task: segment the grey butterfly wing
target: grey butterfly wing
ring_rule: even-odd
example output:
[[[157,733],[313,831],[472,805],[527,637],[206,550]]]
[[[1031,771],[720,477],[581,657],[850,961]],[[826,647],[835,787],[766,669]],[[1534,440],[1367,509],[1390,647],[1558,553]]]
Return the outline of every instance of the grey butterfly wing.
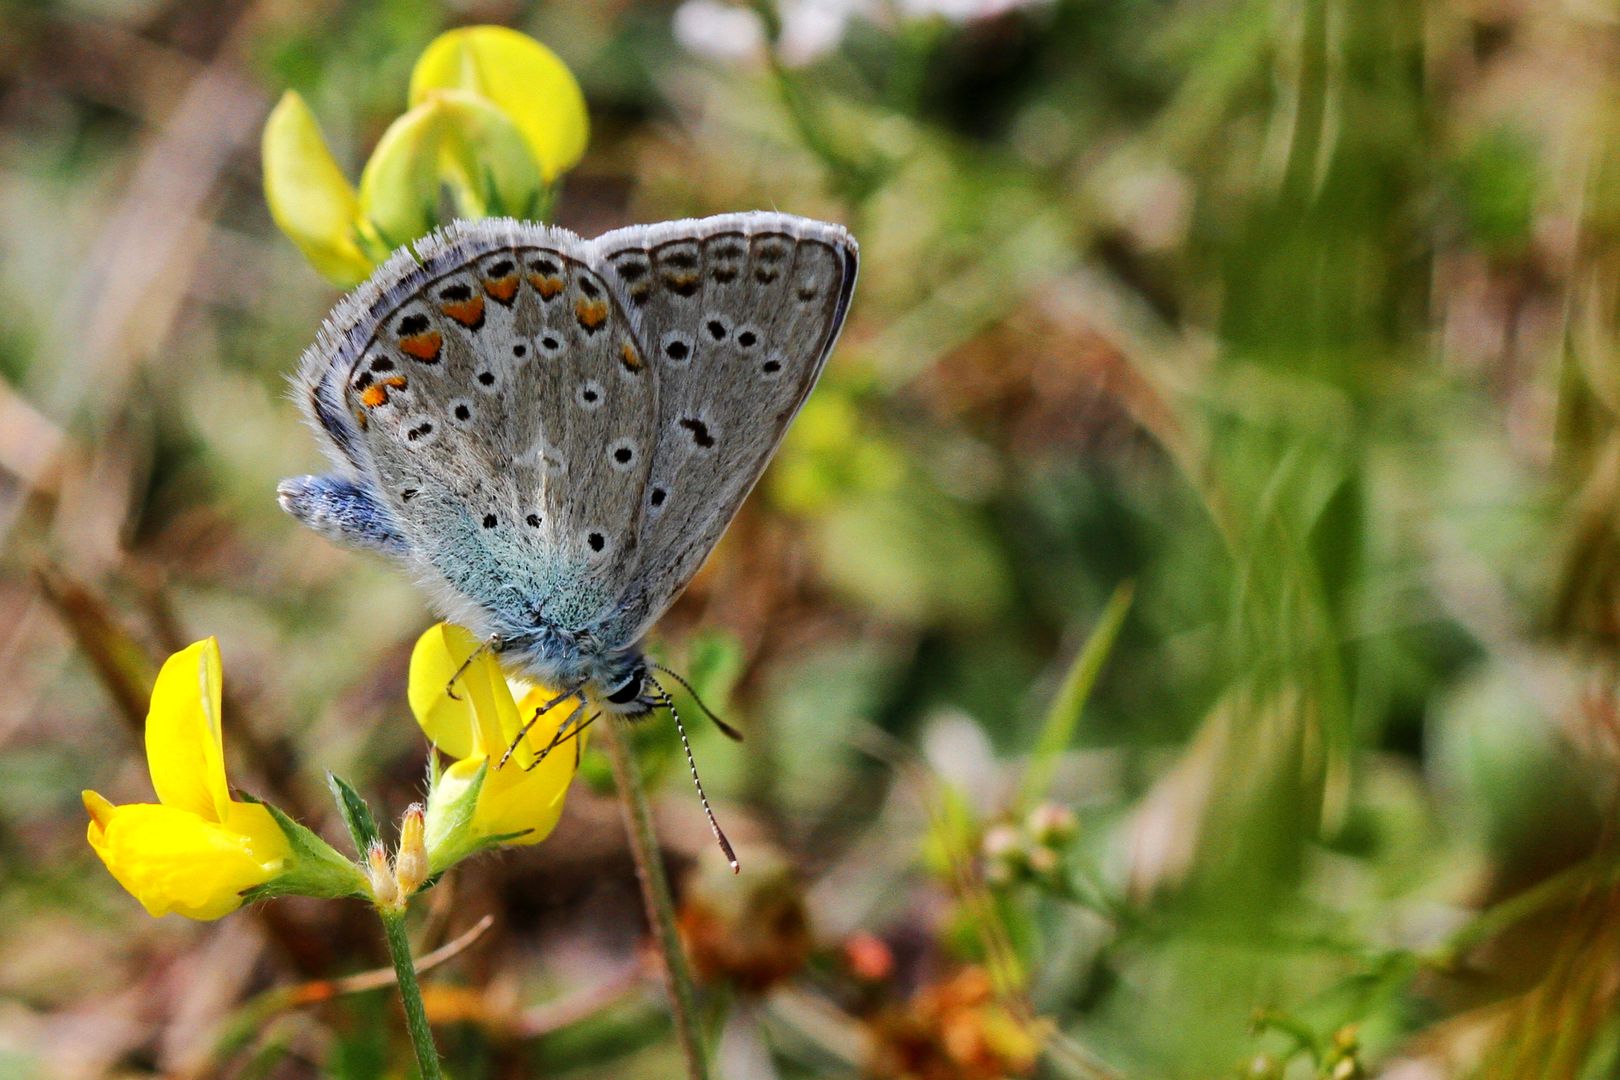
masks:
[[[633,644],[660,617],[698,570],[757,481],[815,383],[842,328],[856,279],[858,246],[842,227],[783,214],[747,213],[624,229],[597,238],[598,258],[611,285],[620,294],[659,381],[652,464],[644,492],[639,553],[621,603],[601,632],[607,640]]]
[[[336,309],[300,368],[303,397],[310,416],[328,437],[337,462],[381,508],[400,554],[437,593],[444,613],[481,632],[515,635],[543,620],[559,626],[588,625],[616,602],[636,551],[657,412],[655,385],[625,311],[593,264],[591,246],[563,230],[505,220],[456,224],[394,259]]]

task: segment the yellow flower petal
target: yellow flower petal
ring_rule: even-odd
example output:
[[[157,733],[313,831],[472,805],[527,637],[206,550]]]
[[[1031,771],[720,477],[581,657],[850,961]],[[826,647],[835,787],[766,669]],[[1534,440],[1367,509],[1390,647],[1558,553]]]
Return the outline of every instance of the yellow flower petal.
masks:
[[[359,191],[360,214],[389,247],[407,243],[427,233],[439,221],[440,188],[449,187],[459,216],[478,217],[493,214],[531,217],[542,193],[542,181],[536,161],[517,126],[493,104],[471,92],[439,89],[394,122],[384,134],[363,171]]]
[[[517,707],[494,655],[486,648],[463,670],[454,687],[457,699],[447,693],[449,681],[482,644],[462,627],[440,623],[423,634],[412,651],[408,681],[408,697],[412,711],[428,738],[442,751],[458,760],[503,754],[518,729]]]
[[[385,247],[396,248],[429,232],[437,222],[440,186],[439,168],[440,110],[433,102],[412,109],[395,120],[384,133],[362,171],[359,188],[359,207],[363,219],[380,237]]]
[[[93,790],[84,790],[81,795],[84,806],[91,819],[92,837],[99,836],[116,809],[115,805]]]
[[[222,677],[218,642],[210,637],[172,655],[162,667],[153,690],[145,731],[145,744],[151,778],[159,801],[170,808],[193,813],[203,820],[216,823],[223,821],[230,801],[224,767],[220,718]]]
[[[573,747],[551,753],[543,763],[527,771],[510,762],[502,769],[489,766],[467,835],[458,839],[457,847],[469,846],[489,837],[523,834],[507,843],[518,845],[533,844],[545,839],[556,826],[575,770]],[[481,757],[454,762],[443,772],[429,799],[426,814],[426,835],[430,852],[445,842],[450,828],[445,812],[467,789],[485,760]]]
[[[561,724],[573,714],[578,706],[577,699],[571,697],[555,704],[546,712],[536,718],[537,710],[557,698],[559,692],[555,687],[536,685],[529,688],[517,704],[515,714],[521,723],[529,726],[519,753],[527,751],[527,760],[531,760],[550,746]],[[564,747],[570,759],[575,755],[571,740]],[[506,737],[508,746],[517,734],[515,727]],[[576,723],[583,720],[586,714],[572,716]],[[582,753],[584,746],[583,741],[579,748]]]
[[[202,818],[196,814],[168,805],[138,804],[114,807],[96,795],[86,838],[117,881],[155,917],[173,912],[200,920],[215,919],[241,906],[240,892],[274,878],[290,851],[279,830],[265,831],[262,822],[249,822],[259,814],[275,828],[264,808],[241,804],[227,816],[248,827],[244,832]],[[92,793],[86,793],[86,806],[92,806]]]
[[[528,770],[517,768],[515,759],[504,768],[491,770],[486,779],[474,816],[474,827],[481,835],[490,836],[522,832],[522,836],[508,842],[515,845],[530,845],[545,839],[554,828],[561,814],[565,798],[576,769],[576,747],[565,745],[553,750],[539,764]],[[544,739],[548,743],[554,731],[554,724]]]
[[[440,170],[463,200],[462,212],[468,216],[481,215],[532,217],[544,188],[536,158],[519,129],[507,115],[485,99],[466,91],[440,90],[428,94],[428,101],[437,105],[442,115],[440,158]]]
[[[588,120],[583,94],[568,67],[550,50],[525,34],[500,26],[478,26],[449,31],[433,41],[418,60],[411,77],[410,104],[421,105],[433,90],[456,89],[471,91],[489,100],[516,123],[548,183],[580,159],[588,140]]]
[[[271,112],[262,134],[261,151],[265,195],[274,221],[322,275],[342,286],[351,286],[368,277],[374,266],[356,242],[359,205],[356,192],[332,157],[313,114],[299,95],[289,90]]]

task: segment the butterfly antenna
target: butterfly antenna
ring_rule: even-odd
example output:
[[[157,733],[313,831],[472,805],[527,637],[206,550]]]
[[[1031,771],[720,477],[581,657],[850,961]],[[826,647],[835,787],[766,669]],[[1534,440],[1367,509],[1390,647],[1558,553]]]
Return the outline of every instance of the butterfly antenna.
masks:
[[[648,676],[648,681],[658,689],[662,699],[660,703],[668,710],[675,723],[697,793],[714,835],[727,859],[734,874],[740,872],[740,864],[730,843],[713,813],[700,779],[688,738],[672,697],[656,680]]]
[[[740,731],[722,719],[706,705],[686,679],[676,672],[660,664],[651,664],[655,669],[668,675],[684,687],[693,700],[711,721],[729,738],[737,742],[742,742],[745,738]]]

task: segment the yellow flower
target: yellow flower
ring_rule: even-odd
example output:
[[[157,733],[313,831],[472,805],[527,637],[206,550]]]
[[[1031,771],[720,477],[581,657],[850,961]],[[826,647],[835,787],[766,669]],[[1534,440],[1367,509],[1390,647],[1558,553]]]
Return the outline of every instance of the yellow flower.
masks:
[[[575,701],[566,700],[535,720],[503,767],[500,760],[536,711],[557,694],[545,686],[524,687],[515,696],[493,655],[463,628],[441,623],[424,633],[413,650],[409,674],[409,701],[420,726],[439,750],[455,760],[439,774],[427,800],[425,832],[430,867],[434,873],[491,842],[520,845],[540,842],[555,827],[576,768],[576,747],[565,744],[539,760],[563,719],[574,709]],[[459,669],[454,698],[446,690]]]
[[[348,286],[367,278],[375,262],[358,243],[359,201],[354,187],[345,177],[327,147],[314,115],[298,94],[288,90],[266,120],[261,142],[262,171],[266,200],[275,223],[295,243],[319,273],[338,284]]]
[[[438,224],[442,189],[449,190],[457,215],[536,217],[544,207],[550,183],[579,160],[588,139],[588,119],[580,86],[560,59],[537,41],[502,26],[478,26],[451,31],[434,40],[420,57],[410,78],[409,109],[388,128],[363,170],[358,190],[347,180],[328,149],[314,116],[298,95],[289,91],[269,116],[261,141],[265,192],[274,220],[324,276],[345,287],[364,279],[394,248],[417,239]]]
[[[153,691],[145,732],[146,754],[158,804],[115,805],[94,791],[85,791],[82,798],[91,818],[87,839],[117,881],[155,917],[174,912],[196,919],[215,919],[240,907],[243,891],[277,878],[291,853],[289,842],[271,813],[262,805],[231,800],[226,782],[220,721],[222,677],[218,643],[211,637],[171,656],[162,668]]]
[[[423,53],[414,67],[410,85],[410,105],[421,105],[434,90],[454,89],[469,91],[484,98],[512,119],[530,148],[547,183],[578,162],[588,141],[588,117],[582,92],[571,72],[551,50],[528,36],[504,27],[486,25],[453,30],[439,36]]]
[[[517,126],[503,112],[484,99],[466,91],[439,90],[395,121],[383,135],[360,178],[359,203],[368,225],[388,248],[426,234],[438,221],[441,186],[451,191],[458,214],[465,217],[496,215],[531,217],[538,209],[543,187],[537,163]]]

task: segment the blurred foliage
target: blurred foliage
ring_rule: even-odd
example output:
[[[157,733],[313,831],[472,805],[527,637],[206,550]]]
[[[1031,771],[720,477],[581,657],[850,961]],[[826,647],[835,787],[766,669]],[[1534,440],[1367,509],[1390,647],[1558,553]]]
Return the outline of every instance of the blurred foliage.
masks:
[[[631,222],[766,206],[846,222],[862,242],[862,277],[844,341],[764,482],[657,636],[655,651],[748,739],[736,748],[676,695],[745,875],[727,884],[667,727],[637,732],[698,957],[717,1074],[728,1077],[1604,1077],[1620,1071],[1620,877],[1613,840],[1620,737],[1620,127],[1617,24],[1598,7],[1511,0],[1120,0],[535,4],[330,0],[279,4],[0,0],[0,505],[0,664],[0,1071],[9,1076],[393,1076],[409,1061],[387,995],[363,980],[387,960],[345,905],[279,901],[210,928],[145,919],[86,848],[80,788],[141,798],[138,714],[159,658],[214,633],[232,665],[230,776],[336,840],[320,772],[349,775],[390,819],[422,792],[422,741],[398,688],[427,614],[411,582],[301,531],[274,507],[274,482],[315,462],[283,380],[335,297],[277,231],[260,197],[258,136],[277,94],[291,86],[319,119],[339,176],[355,177],[408,100],[413,61],[441,31],[475,22],[511,25],[545,42],[579,78],[591,120],[590,148],[550,195],[548,217],[587,236]],[[679,1068],[664,1010],[638,951],[645,925],[595,750],[550,841],[448,874],[413,930],[426,951],[495,920],[426,975],[427,998],[454,1076],[669,1077]]]

